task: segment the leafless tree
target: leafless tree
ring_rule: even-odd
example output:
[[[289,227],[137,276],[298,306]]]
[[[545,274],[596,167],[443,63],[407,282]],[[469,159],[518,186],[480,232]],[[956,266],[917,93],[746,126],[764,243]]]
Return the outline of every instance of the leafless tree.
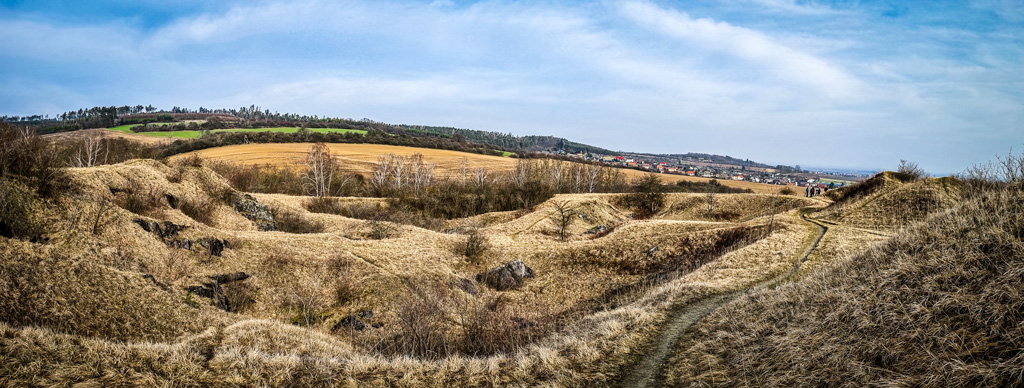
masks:
[[[467,178],[468,160],[468,158],[464,157],[463,157],[461,161],[461,181],[464,185]]]
[[[480,167],[474,169],[474,183],[479,184],[477,185],[482,185],[488,182],[488,171],[486,167]]]
[[[599,181],[599,177],[601,173],[604,168],[600,165],[591,165],[587,167],[586,173],[588,192],[593,193],[596,187],[596,185]]]
[[[306,165],[308,169],[305,176],[307,183],[311,189],[311,194],[317,197],[326,197],[331,195],[330,191],[335,171],[336,163],[336,158],[330,154],[330,151],[326,144],[317,142],[310,149],[306,159]]]
[[[567,236],[568,229],[574,221],[577,213],[575,208],[571,206],[569,201],[555,201],[552,203],[555,209],[556,210],[552,213],[551,218],[555,223],[558,228],[558,233],[561,241],[565,241]]]
[[[555,192],[561,192],[561,189],[563,177],[563,172],[564,166],[562,161],[552,161],[549,165],[549,174],[552,184],[555,189]]]
[[[396,188],[401,189],[403,188],[406,182],[406,176],[408,172],[409,160],[405,155],[394,155],[393,160],[393,166],[391,171],[392,179],[392,183]]]
[[[103,132],[95,132],[85,136],[79,144],[72,158],[72,165],[76,167],[91,167],[97,165],[99,157],[103,150],[103,143],[104,137]]]
[[[714,207],[714,205],[716,197],[716,193],[712,192],[707,192],[705,196],[707,200],[707,218],[711,218]]]
[[[378,161],[374,168],[371,183],[378,189],[383,189],[386,185],[394,156],[395,155],[389,153],[378,157]]]

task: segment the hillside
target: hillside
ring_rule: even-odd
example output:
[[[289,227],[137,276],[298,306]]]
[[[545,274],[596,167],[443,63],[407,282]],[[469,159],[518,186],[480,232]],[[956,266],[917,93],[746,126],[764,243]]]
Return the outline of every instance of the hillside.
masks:
[[[359,381],[372,385],[405,386],[544,384],[605,384],[673,304],[720,290],[735,289],[787,270],[810,229],[792,213],[776,214],[771,232],[766,234],[767,217],[764,196],[739,196],[719,204],[724,211],[755,216],[745,221],[689,220],[685,212],[668,211],[663,219],[635,220],[608,194],[561,195],[534,208],[485,222],[478,217],[452,223],[476,226],[487,242],[483,256],[466,256],[466,232],[443,233],[398,223],[369,221],[307,211],[311,198],[255,194],[254,199],[271,210],[279,225],[313,225],[306,233],[263,231],[235,203],[244,199],[207,167],[138,159],[121,164],[68,170],[70,194],[40,205],[37,221],[52,226],[40,242],[2,238],[0,317],[0,380],[6,385],[136,384],[225,386],[246,385],[347,385]],[[535,274],[513,290],[499,290],[482,283],[475,274],[513,260],[525,262]],[[555,203],[570,202],[579,215],[564,243],[553,232]],[[599,224],[616,226],[601,237],[585,233]],[[684,203],[698,194],[672,194],[670,203]],[[369,199],[342,199],[357,207]],[[800,207],[821,202],[801,199]],[[354,330],[356,319],[368,327]]]
[[[664,368],[668,386],[797,386],[820,385],[889,386],[1020,386],[1023,382],[1018,372],[1024,368],[1022,318],[1024,279],[1019,275],[1024,265],[1023,247],[1024,211],[1020,183],[1004,189],[979,191],[976,185],[972,197],[960,198],[948,189],[963,184],[948,178],[903,182],[888,172],[845,194],[836,204],[818,213],[837,222],[836,227],[875,225],[901,228],[890,238],[872,238],[881,242],[864,251],[833,257],[833,263],[808,272],[801,281],[751,294],[707,317],[678,348],[675,356]],[[890,212],[901,212],[901,202],[933,204],[930,214],[913,210],[905,217],[878,216],[877,207],[887,206]]]

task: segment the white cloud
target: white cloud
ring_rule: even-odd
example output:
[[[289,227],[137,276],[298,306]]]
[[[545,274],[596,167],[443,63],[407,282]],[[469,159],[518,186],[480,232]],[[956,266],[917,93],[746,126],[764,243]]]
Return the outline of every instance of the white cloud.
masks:
[[[646,2],[632,2],[623,5],[623,13],[635,21],[685,43],[695,56],[709,56],[713,53],[720,53],[745,62],[746,71],[756,74],[765,71],[775,79],[759,78],[757,82],[782,82],[830,99],[846,102],[860,98],[863,86],[857,79],[831,63],[795,48],[789,47],[760,32],[704,18],[694,19],[682,12],[663,9]]]

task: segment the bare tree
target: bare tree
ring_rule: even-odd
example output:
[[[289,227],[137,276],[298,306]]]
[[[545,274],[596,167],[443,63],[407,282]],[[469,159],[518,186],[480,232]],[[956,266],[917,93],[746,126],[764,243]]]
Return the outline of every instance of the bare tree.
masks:
[[[707,218],[711,218],[714,207],[714,205],[716,197],[716,193],[712,192],[707,192],[705,196],[707,200]]]
[[[306,165],[308,169],[304,178],[311,189],[311,194],[317,197],[325,197],[330,196],[330,191],[335,171],[336,163],[336,158],[330,154],[329,149],[326,144],[317,142],[310,149],[306,159]]]
[[[372,183],[377,189],[383,189],[386,185],[394,156],[395,155],[390,153],[378,157],[378,161],[373,170]]]
[[[481,185],[487,183],[488,179],[488,171],[486,167],[480,167],[474,169],[474,183]]]
[[[563,177],[563,171],[564,167],[562,161],[552,161],[549,166],[549,174],[551,181],[556,193],[561,192],[561,188]]]
[[[405,180],[409,163],[409,159],[403,155],[394,155],[393,160],[393,166],[391,171],[392,179],[392,183],[396,188],[401,189],[403,188],[406,182]]]
[[[469,158],[463,157],[461,161],[461,181],[464,185],[467,177],[468,159]]]
[[[103,144],[104,136],[102,131],[89,134],[84,137],[72,157],[72,165],[76,167],[92,167],[98,163],[99,156],[103,149]]]
[[[593,193],[597,184],[599,180],[598,179],[604,167],[600,165],[595,164],[587,167],[586,175],[587,181],[588,192]]]
[[[553,220],[558,228],[559,239],[565,242],[568,229],[575,220],[577,212],[575,208],[571,206],[569,201],[555,201],[552,203],[555,209],[551,216],[552,222]]]

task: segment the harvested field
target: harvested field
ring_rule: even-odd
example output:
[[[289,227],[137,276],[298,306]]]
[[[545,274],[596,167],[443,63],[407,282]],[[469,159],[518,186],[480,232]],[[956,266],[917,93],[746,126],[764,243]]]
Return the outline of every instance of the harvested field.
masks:
[[[483,167],[493,174],[506,174],[514,169],[517,159],[454,151],[370,144],[329,144],[332,153],[338,156],[343,165],[349,171],[362,174],[370,174],[378,156],[390,153],[408,156],[418,153],[423,154],[425,163],[436,164],[439,176],[454,177],[462,176],[462,158],[468,159],[468,174],[472,175],[473,169]],[[307,143],[276,143],[274,144],[258,144],[234,145],[207,149],[196,152],[199,156],[205,159],[229,161],[249,165],[285,165],[301,167],[311,144]],[[748,189],[760,194],[777,194],[784,186],[771,185],[742,181],[720,180],[721,184],[729,187]],[[661,173],[659,177],[666,183],[673,183],[679,181],[706,182],[711,179]],[[620,169],[629,180],[641,177],[647,172],[630,169]],[[171,158],[181,158],[187,155],[179,155]]]

